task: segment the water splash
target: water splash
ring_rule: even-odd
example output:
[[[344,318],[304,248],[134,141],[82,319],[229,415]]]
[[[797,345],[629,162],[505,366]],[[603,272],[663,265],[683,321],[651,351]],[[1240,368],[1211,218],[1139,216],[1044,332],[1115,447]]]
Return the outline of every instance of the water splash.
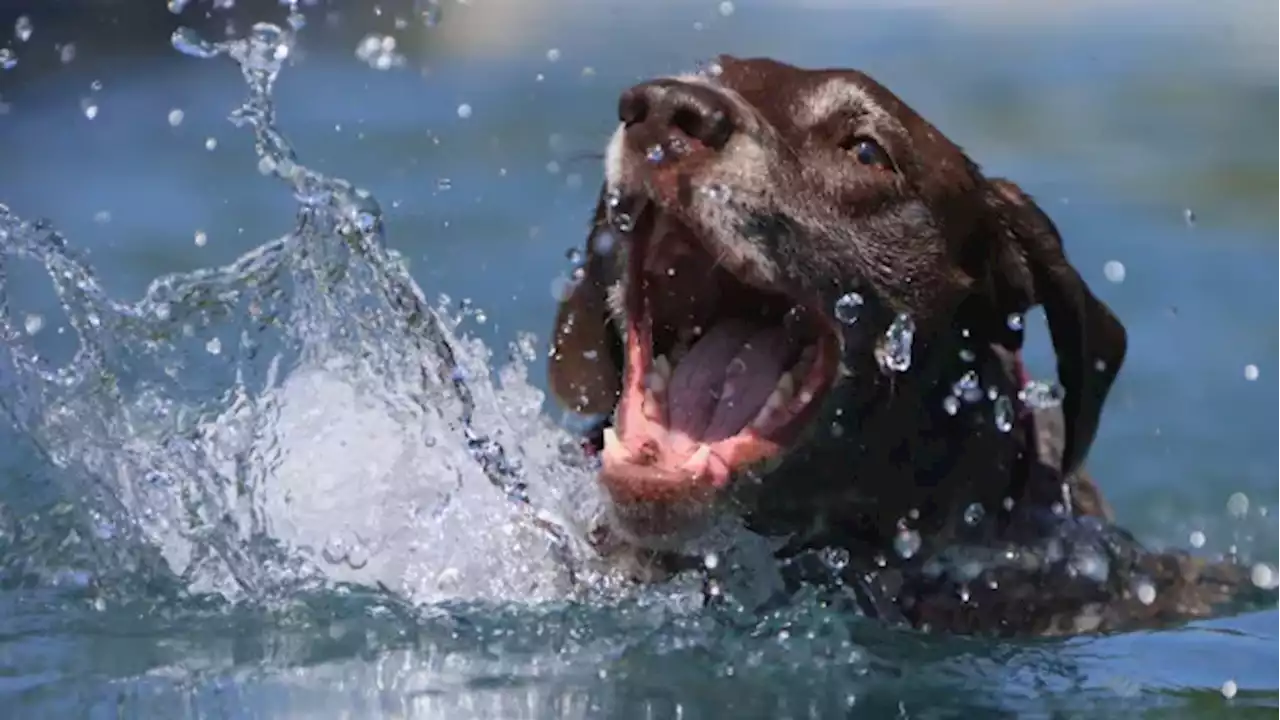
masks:
[[[294,17],[288,29],[260,22],[244,39],[213,43],[184,28],[173,33],[173,47],[195,58],[234,59],[249,89],[249,99],[228,118],[254,134],[259,170],[286,183],[299,203],[296,228],[224,267],[158,278],[135,304],[108,297],[88,264],[45,222],[24,220],[0,205],[0,279],[31,260],[47,269],[76,346],[61,365],[31,346],[33,324],[0,282],[0,410],[68,479],[67,497],[84,498],[83,513],[98,519],[94,534],[113,556],[103,567],[127,567],[170,579],[189,590],[263,602],[339,581],[381,586],[423,603],[456,596],[527,601],[563,597],[583,577],[580,531],[597,507],[588,467],[566,435],[541,417],[542,396],[526,379],[526,337],[492,383],[489,351],[458,333],[459,320],[427,302],[397,254],[385,247],[381,206],[369,192],[307,168],[276,125],[272,90],[303,22]],[[551,480],[530,488],[529,475]]]

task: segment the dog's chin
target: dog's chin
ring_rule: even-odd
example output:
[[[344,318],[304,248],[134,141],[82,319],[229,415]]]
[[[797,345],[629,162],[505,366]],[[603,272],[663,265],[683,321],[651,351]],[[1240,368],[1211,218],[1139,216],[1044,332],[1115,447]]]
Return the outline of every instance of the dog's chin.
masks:
[[[775,467],[803,434],[835,382],[840,364],[841,338],[830,310],[764,279],[769,275],[723,260],[732,250],[719,239],[697,231],[650,201],[620,238],[628,247],[625,280],[625,370],[614,427],[605,434],[600,481],[610,497],[612,521],[632,543],[668,550],[710,527],[733,480],[749,472],[759,478]]]

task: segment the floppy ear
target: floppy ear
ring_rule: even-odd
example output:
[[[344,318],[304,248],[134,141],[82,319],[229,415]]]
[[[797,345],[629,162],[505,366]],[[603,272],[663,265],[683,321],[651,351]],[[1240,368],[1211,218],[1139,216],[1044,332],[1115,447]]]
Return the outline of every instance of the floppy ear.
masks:
[[[1094,296],[1081,276],[1067,260],[1059,233],[1050,218],[1017,185],[1005,180],[991,179],[986,194],[996,236],[994,244],[987,246],[989,279],[996,306],[1003,313],[1024,312],[1037,303],[1044,308],[1057,361],[1058,378],[1065,391],[1063,409],[1066,428],[1062,470],[1064,476],[1079,468],[1095,437],[1105,399],[1124,361],[1128,339],[1123,325],[1103,302]],[[1021,332],[1011,344],[1021,345]]]
[[[562,405],[579,414],[604,414],[613,411],[620,391],[622,370],[620,338],[611,320],[608,295],[615,278],[617,263],[613,244],[609,242],[603,191],[602,189],[586,244],[586,253],[581,276],[558,305],[548,369],[550,389]]]

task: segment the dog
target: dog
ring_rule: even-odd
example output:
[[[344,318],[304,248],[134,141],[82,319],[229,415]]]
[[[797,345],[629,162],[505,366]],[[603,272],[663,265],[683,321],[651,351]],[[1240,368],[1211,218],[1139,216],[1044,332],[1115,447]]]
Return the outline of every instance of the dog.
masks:
[[[620,94],[617,128],[605,149],[603,182],[577,282],[558,305],[549,363],[549,387],[559,403],[577,413],[607,417],[594,439],[609,514],[594,536],[604,553],[630,547],[650,559],[649,580],[697,563],[681,550],[726,513],[779,544],[777,556],[792,577],[830,580],[868,614],[920,628],[961,633],[1065,634],[1146,626],[1206,615],[1234,596],[1242,577],[1236,566],[1146,550],[1122,529],[1083,465],[1098,432],[1105,400],[1126,356],[1126,330],[1070,264],[1055,225],[1031,197],[1009,180],[986,177],[958,146],[874,79],[851,69],[802,69],[770,59],[721,56],[703,72],[644,81]],[[1031,383],[1021,363],[1026,314],[1036,305],[1044,310],[1057,361],[1058,384]]]

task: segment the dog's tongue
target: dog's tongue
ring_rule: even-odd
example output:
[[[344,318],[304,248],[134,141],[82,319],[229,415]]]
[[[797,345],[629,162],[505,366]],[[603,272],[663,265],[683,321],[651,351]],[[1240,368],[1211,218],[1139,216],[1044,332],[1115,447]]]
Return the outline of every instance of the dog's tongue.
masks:
[[[713,442],[730,437],[741,431],[758,413],[794,356],[785,329],[779,326],[761,327],[742,320],[732,319],[718,323],[705,332],[674,368],[667,388],[668,426],[696,441]]]

